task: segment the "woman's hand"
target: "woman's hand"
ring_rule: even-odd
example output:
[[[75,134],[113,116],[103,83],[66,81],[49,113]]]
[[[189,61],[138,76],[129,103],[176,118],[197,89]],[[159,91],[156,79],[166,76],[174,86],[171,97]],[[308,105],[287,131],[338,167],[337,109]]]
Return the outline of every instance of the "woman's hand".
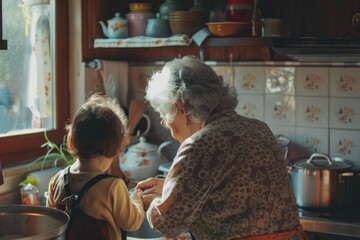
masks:
[[[135,188],[141,193],[139,194],[142,199],[145,211],[146,210],[147,210],[154,198],[159,197],[161,198],[164,181],[164,179],[154,178],[149,178],[149,179],[139,182]]]

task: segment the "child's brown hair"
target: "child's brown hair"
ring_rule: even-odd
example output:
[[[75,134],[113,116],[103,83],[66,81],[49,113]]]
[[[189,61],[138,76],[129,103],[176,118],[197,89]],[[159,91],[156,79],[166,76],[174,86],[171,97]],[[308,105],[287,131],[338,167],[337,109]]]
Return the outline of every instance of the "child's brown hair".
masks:
[[[128,142],[128,138],[126,133],[127,125],[127,118],[120,106],[115,99],[111,99],[105,96],[97,94],[93,94],[88,99],[78,111],[72,123],[67,126],[68,134],[68,147],[79,160],[85,160],[93,157],[100,156],[113,157],[117,155]]]

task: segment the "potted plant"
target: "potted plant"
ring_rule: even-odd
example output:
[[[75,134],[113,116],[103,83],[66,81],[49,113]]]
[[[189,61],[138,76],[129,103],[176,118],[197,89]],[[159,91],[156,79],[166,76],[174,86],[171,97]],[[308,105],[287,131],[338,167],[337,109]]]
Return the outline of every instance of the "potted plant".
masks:
[[[47,148],[46,154],[35,159],[31,164],[35,164],[41,162],[41,169],[43,169],[45,164],[47,160],[52,160],[53,162],[53,167],[58,167],[58,162],[61,161],[65,165],[63,166],[68,166],[74,163],[75,161],[74,155],[68,150],[66,143],[66,137],[65,135],[62,143],[58,145],[50,140],[47,135],[46,131],[45,130],[44,135],[46,142],[40,146],[42,147],[40,148]]]

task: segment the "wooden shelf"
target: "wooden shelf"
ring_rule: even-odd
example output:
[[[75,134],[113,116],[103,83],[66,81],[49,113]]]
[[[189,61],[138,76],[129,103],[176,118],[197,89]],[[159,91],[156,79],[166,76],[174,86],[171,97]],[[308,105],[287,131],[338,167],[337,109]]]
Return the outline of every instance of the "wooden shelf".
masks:
[[[273,44],[273,38],[261,38],[249,37],[245,37],[243,38],[207,38],[204,43],[203,47],[211,47],[226,46],[230,47],[239,46],[272,46]]]
[[[179,46],[140,48],[98,48],[88,47],[83,55],[83,61],[90,61],[95,58],[101,58],[115,60],[138,61],[142,61],[146,62],[151,61],[167,61],[179,56],[190,55],[195,55],[200,57],[200,50],[205,54],[205,60],[224,61],[228,61],[231,53],[234,61],[239,59],[251,61],[270,60],[270,47],[273,42],[272,38],[208,38],[200,47],[193,43],[189,46]]]
[[[148,48],[94,48],[94,39],[104,37],[99,22],[101,20],[105,21],[113,17],[115,12],[120,12],[123,16],[129,12],[128,1],[124,0],[82,0],[82,57],[83,61],[90,61],[96,58],[129,61],[143,61],[147,62],[158,61],[166,61],[181,56],[188,55],[205,56],[204,60],[219,61],[229,61],[230,56],[233,61],[276,61],[289,60],[288,56],[282,53],[279,49],[285,47],[287,42],[291,38],[253,38],[249,37],[241,38],[208,38],[200,47],[193,43],[189,46],[179,46]],[[282,19],[282,34],[285,36],[304,39],[310,36],[316,38],[341,38],[350,37],[359,38],[360,34],[352,28],[349,20],[353,15],[354,9],[359,9],[360,5],[358,0],[350,0],[344,1],[330,0],[326,3],[321,0],[306,1],[298,0],[276,0],[272,1],[260,1],[260,10],[263,18],[278,18]],[[152,0],[153,6],[153,12],[157,12],[160,6],[166,0]],[[193,0],[184,0],[186,2],[193,5]]]

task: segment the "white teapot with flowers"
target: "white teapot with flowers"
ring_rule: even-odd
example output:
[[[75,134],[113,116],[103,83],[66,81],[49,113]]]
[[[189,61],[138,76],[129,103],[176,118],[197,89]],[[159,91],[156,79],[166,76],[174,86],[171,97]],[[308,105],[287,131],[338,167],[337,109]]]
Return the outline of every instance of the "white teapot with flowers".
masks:
[[[121,170],[127,178],[134,182],[138,182],[157,175],[158,171],[158,167],[163,164],[169,161],[162,154],[162,150],[173,142],[167,141],[162,143],[158,146],[154,144],[147,143],[145,137],[140,137],[139,143],[133,145],[129,147],[127,151],[119,156],[119,166]]]

